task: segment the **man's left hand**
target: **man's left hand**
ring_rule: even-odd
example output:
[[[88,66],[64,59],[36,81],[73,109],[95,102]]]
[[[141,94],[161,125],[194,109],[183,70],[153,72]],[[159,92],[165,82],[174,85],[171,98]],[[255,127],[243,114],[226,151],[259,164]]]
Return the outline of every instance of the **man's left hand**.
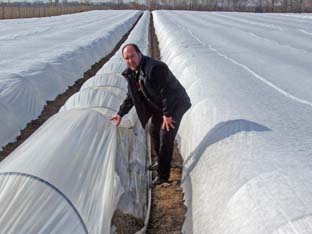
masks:
[[[164,115],[163,114],[163,118],[162,129],[167,129],[165,130],[170,131],[170,126],[173,130],[175,128],[174,123],[175,125],[175,121],[171,118],[173,117],[168,117]]]

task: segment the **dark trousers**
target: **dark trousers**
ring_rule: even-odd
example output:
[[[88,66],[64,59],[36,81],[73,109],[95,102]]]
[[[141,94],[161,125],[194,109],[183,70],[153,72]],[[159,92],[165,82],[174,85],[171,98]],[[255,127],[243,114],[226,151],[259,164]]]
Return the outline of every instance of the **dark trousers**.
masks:
[[[174,140],[176,135],[179,128],[180,123],[184,114],[190,107],[190,105],[177,105],[173,113],[172,117],[175,122],[174,129],[170,128],[170,132],[165,129],[162,129],[163,117],[161,112],[156,112],[152,115],[149,129],[152,139],[154,143],[154,147],[158,157],[158,176],[162,179],[169,179],[170,175],[171,163],[173,154],[173,150]]]

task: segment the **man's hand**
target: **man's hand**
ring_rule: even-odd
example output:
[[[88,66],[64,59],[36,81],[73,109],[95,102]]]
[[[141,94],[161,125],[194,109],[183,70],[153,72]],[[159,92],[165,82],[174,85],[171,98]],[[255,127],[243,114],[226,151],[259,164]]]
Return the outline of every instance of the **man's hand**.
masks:
[[[173,130],[175,127],[174,125],[175,121],[171,118],[173,117],[168,117],[164,115],[163,114],[163,118],[162,129],[167,129],[165,130],[170,131],[170,126]]]
[[[118,115],[115,115],[109,120],[116,121],[116,126],[119,126],[120,123],[122,118],[121,116],[117,114]]]

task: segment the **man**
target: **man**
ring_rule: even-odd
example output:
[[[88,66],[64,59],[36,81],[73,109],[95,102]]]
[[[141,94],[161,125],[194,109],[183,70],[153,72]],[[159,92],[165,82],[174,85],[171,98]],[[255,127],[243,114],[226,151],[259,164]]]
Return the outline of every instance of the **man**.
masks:
[[[122,55],[128,67],[122,74],[128,82],[128,91],[127,96],[121,105],[117,114],[113,116],[111,120],[115,120],[118,127],[123,116],[128,113],[134,105],[143,129],[151,116],[150,134],[153,140],[158,158],[158,176],[152,181],[152,187],[168,181],[170,174],[171,163],[173,151],[174,140],[184,113],[191,107],[190,99],[183,87],[171,72],[165,63],[143,55],[136,44],[127,44],[122,49]]]

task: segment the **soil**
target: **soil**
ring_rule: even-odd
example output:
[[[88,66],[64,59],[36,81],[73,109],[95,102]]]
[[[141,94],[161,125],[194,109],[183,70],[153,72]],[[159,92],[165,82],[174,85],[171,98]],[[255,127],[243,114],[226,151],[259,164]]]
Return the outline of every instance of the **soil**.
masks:
[[[139,219],[129,214],[125,214],[120,211],[121,210],[116,210],[114,213],[112,220],[112,224],[114,224],[116,228],[116,233],[119,234],[134,234],[142,228],[144,227],[144,221],[143,219]]]
[[[183,161],[181,155],[178,150],[176,142],[175,144],[171,171],[169,183],[165,183],[161,185],[159,185],[152,189],[152,198],[151,213],[147,230],[146,234],[181,234],[182,227],[184,222],[186,209],[183,198],[183,191],[179,183],[181,179]],[[152,154],[153,161],[156,161],[156,155],[155,150]],[[153,177],[156,177],[156,172],[153,172]]]
[[[152,198],[151,213],[147,230],[146,234],[180,234],[185,217],[186,208],[184,204],[183,196],[183,191],[180,185],[180,181],[182,176],[182,172],[183,160],[178,150],[177,144],[175,143],[173,158],[171,165],[172,165],[169,183],[165,183],[161,185],[159,185],[152,189]],[[158,41],[155,32],[153,24],[152,15],[151,20],[150,31],[151,35],[152,55],[154,58],[159,59],[160,57],[160,52],[158,46]],[[155,162],[157,158],[155,151],[152,151],[152,161]],[[156,172],[153,172],[153,179],[156,175]]]
[[[47,101],[42,112],[38,118],[29,122],[23,130],[21,130],[21,134],[17,137],[15,142],[8,143],[6,146],[4,146],[0,152],[0,162],[5,158],[20,145],[47,120],[53,115],[57,113],[59,110],[65,103],[74,93],[78,92],[83,83],[95,75],[100,68],[116,53],[122,44],[128,37],[128,36],[134,27],[141,17],[141,15],[138,19],[129,31],[129,32],[125,34],[115,47],[112,52],[107,55],[91,66],[91,68],[84,73],[83,78],[78,79],[73,85],[68,87],[68,88],[64,93],[60,94],[52,101]]]

